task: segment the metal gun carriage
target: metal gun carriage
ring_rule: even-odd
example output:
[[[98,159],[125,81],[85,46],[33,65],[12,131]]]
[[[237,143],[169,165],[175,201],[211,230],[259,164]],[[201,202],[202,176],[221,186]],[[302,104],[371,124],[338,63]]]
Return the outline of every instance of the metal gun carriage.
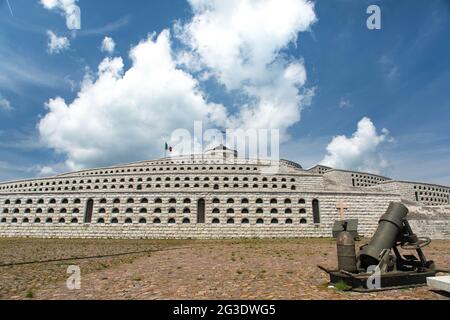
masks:
[[[347,223],[343,222],[343,231],[337,235],[338,261],[338,270],[329,270],[321,266],[318,267],[328,273],[330,277],[331,284],[345,283],[349,290],[363,292],[380,291],[385,290],[423,286],[427,285],[427,277],[435,277],[437,273],[449,271],[438,269],[433,261],[427,259],[424,254],[423,249],[431,243],[431,239],[418,237],[413,231],[407,219],[408,210],[402,203],[390,203],[388,210],[380,219],[378,228],[369,243],[361,247],[358,253],[356,253],[354,235],[347,231]]]

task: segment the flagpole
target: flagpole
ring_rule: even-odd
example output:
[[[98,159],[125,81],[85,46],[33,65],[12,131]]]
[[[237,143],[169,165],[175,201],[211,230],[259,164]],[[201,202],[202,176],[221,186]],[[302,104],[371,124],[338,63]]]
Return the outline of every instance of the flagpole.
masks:
[[[222,145],[225,146],[225,141],[226,131],[221,131],[222,135]]]

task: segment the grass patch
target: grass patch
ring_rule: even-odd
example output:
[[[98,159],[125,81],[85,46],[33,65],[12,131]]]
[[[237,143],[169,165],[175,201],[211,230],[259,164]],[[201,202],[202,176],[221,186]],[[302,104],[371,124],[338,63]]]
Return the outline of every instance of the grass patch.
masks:
[[[344,281],[341,281],[335,284],[333,284],[336,290],[339,291],[346,292],[344,291],[348,291],[352,288],[351,287],[347,285]]]
[[[32,291],[31,289],[27,291],[25,295],[26,298],[28,299],[32,299],[34,298],[34,294],[33,289]]]

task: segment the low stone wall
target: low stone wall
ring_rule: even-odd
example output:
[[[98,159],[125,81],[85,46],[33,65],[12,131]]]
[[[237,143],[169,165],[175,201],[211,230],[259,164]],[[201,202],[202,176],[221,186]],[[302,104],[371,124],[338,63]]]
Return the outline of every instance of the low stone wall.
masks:
[[[450,239],[450,206],[439,206],[441,207],[427,206],[407,205],[410,212],[408,216],[408,220],[414,232],[421,237],[430,237],[431,239],[442,240]]]
[[[206,224],[202,225],[129,225],[120,224],[116,225],[26,225],[6,225],[0,226],[0,237],[21,238],[55,238],[118,239],[216,239],[249,238],[308,238],[331,237],[333,231],[329,225],[213,225]],[[429,237],[435,240],[450,240],[450,220],[410,220],[411,227],[415,233],[422,237]],[[375,218],[369,223],[360,223],[359,232],[367,238],[371,237],[378,226]]]
[[[408,220],[414,232],[420,237],[428,237],[434,240],[450,240],[450,219],[434,220],[426,220]]]
[[[4,226],[0,228],[0,236],[5,237],[55,238],[77,238],[110,239],[213,239],[246,238],[265,238],[320,237],[330,237],[331,233],[328,227],[318,226],[294,226],[280,225],[276,226],[268,225],[259,226],[253,225],[192,225],[188,226],[182,225],[161,225],[157,226],[153,225],[115,225],[101,226],[97,225],[63,226],[26,226]]]

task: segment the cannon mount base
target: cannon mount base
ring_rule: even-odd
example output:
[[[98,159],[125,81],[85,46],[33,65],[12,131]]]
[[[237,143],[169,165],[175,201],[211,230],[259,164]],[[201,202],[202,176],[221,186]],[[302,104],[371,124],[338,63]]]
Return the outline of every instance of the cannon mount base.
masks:
[[[352,274],[345,272],[345,273],[338,271],[326,271],[330,276],[330,280],[331,284],[345,283],[349,287],[349,291],[365,293],[383,291],[402,289],[427,286],[427,277],[435,277],[438,271],[430,271],[432,270],[424,272],[392,272],[380,275],[380,280],[381,284],[379,289],[372,289],[368,288],[368,283],[369,279],[372,275],[367,273],[363,274]]]

